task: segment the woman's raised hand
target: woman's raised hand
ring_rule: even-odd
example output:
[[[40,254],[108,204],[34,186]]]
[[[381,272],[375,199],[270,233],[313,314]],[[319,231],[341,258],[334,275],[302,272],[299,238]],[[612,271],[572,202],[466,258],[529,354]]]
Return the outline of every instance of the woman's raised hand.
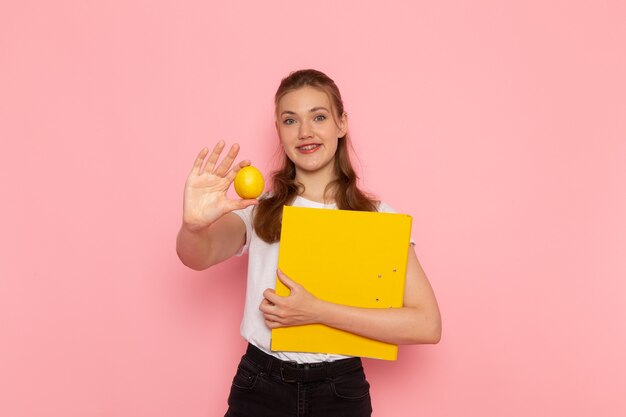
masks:
[[[224,159],[218,164],[219,158],[225,146],[225,142],[219,141],[209,156],[209,151],[207,147],[200,151],[187,178],[184,191],[183,214],[183,223],[190,231],[199,230],[209,226],[225,214],[234,210],[241,209],[257,203],[257,199],[244,200],[227,198],[226,192],[234,180],[237,173],[241,168],[250,164],[249,160],[242,161],[231,167],[239,151],[239,144],[233,144]]]

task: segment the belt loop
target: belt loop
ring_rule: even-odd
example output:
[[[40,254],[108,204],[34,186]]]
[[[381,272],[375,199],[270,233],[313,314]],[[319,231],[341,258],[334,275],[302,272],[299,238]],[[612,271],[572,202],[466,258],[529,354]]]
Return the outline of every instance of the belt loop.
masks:
[[[268,374],[270,374],[272,370],[272,363],[273,359],[272,356],[268,355],[267,360],[266,358],[265,368],[262,370]]]
[[[295,379],[287,379],[284,374],[284,370],[286,365],[296,366],[298,364],[294,361],[280,361],[280,372],[281,380],[286,383],[294,383],[298,381]]]

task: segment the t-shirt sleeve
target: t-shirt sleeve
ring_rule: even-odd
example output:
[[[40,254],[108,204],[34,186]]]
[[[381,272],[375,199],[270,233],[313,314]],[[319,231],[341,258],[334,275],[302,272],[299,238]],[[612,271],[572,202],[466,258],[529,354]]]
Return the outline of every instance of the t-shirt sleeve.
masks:
[[[238,251],[234,256],[241,256],[248,252],[249,247],[251,238],[253,231],[253,224],[252,220],[253,210],[255,206],[246,207],[248,208],[233,211],[233,213],[240,217],[244,223],[246,228],[246,239],[245,243]]]
[[[391,213],[397,213],[397,211],[392,207],[386,203],[381,201],[379,204],[378,208],[378,212]],[[415,241],[413,237],[413,231],[411,231],[410,242],[410,246],[415,246]]]

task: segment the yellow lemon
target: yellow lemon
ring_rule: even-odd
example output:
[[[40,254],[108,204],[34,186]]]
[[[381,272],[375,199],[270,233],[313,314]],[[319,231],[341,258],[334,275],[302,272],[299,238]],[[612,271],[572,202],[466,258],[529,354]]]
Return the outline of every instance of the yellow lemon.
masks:
[[[237,194],[244,199],[251,199],[259,197],[263,191],[264,187],[264,180],[260,171],[256,168],[252,166],[247,166],[240,169],[234,180],[234,187]]]

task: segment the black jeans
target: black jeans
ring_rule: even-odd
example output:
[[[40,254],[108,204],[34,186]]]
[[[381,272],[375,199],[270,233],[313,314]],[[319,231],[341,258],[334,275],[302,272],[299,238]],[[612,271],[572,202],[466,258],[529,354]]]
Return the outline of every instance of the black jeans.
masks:
[[[252,345],[248,345],[246,353],[242,358],[233,381],[228,401],[229,409],[224,417],[370,417],[372,412],[369,389],[360,358],[352,358],[329,362],[306,364],[298,364],[282,361],[261,351]]]

